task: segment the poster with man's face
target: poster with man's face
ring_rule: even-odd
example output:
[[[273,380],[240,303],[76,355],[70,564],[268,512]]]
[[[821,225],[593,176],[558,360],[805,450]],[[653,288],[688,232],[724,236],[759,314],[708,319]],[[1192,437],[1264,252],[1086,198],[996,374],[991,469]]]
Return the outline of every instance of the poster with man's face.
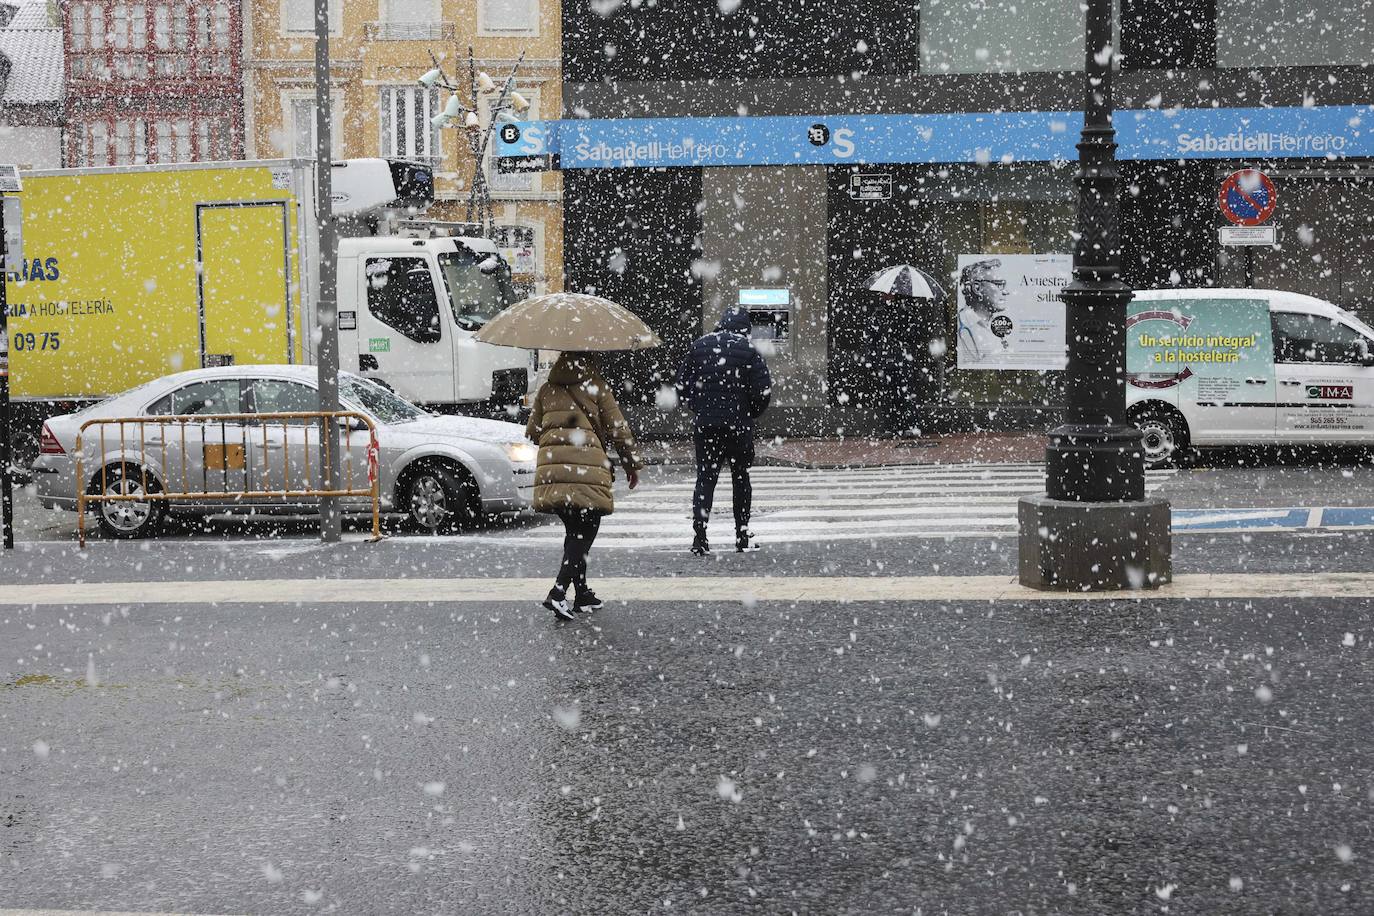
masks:
[[[1063,370],[1067,363],[1065,310],[1060,294],[1072,279],[1072,256],[1065,254],[962,254],[958,256],[956,346],[958,369],[978,369]]]

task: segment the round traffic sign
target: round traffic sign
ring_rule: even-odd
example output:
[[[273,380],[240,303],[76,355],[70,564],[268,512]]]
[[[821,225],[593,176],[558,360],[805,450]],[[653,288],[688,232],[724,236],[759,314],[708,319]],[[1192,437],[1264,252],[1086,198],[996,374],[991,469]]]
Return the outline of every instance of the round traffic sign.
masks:
[[[1245,169],[1233,173],[1224,180],[1220,188],[1219,207],[1224,216],[1233,223],[1244,226],[1256,226],[1272,217],[1277,201],[1277,192],[1271,180],[1257,169]]]

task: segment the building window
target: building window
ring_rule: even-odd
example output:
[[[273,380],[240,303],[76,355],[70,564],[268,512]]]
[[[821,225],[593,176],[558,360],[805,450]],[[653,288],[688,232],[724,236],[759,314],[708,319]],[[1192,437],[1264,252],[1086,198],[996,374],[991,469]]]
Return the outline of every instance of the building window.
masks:
[[[435,40],[441,37],[441,18],[440,0],[381,0],[381,26],[379,37],[384,40]]]
[[[539,34],[539,0],[479,0],[479,18],[478,29],[480,34],[533,36]]]
[[[117,115],[93,119],[84,124],[77,133],[76,165],[101,167],[201,161],[226,161],[234,159],[233,120],[229,115],[206,111],[193,111],[184,113],[155,115],[151,117],[140,115]]]
[[[315,33],[315,0],[282,0],[283,31],[288,34]],[[341,0],[330,0],[329,10],[330,18],[330,34],[339,34],[341,30]]]
[[[931,75],[946,73],[1001,73],[1080,70],[1084,62],[1085,13],[1077,0],[1023,0],[1014,4],[1000,0],[924,0],[920,9],[920,72]],[[1113,15],[1114,29],[1119,37],[1120,15]]]
[[[316,111],[314,94],[288,96],[286,100],[286,124],[288,131],[288,141],[285,152],[289,157],[314,159],[316,155]],[[337,158],[341,156],[341,108],[336,96],[333,100],[333,110],[331,120],[331,156]]]
[[[438,114],[441,106],[439,90],[426,90],[420,87],[389,87],[380,89],[380,149],[383,156],[420,160],[439,159],[442,155],[438,132],[431,127],[430,119]]]
[[[498,196],[514,194],[518,196],[540,191],[540,182],[538,173],[526,173],[504,174],[496,169],[495,144],[495,135],[489,140],[486,155],[486,168],[488,184],[493,195]],[[539,91],[535,89],[520,89],[521,93],[530,103],[530,110],[515,116],[523,120],[537,120],[539,116]],[[489,97],[486,104],[495,107],[496,97]]]
[[[1374,56],[1374,25],[1370,24],[1368,3],[1363,0],[1331,0],[1318,4],[1295,4],[1288,0],[1217,0],[1217,66],[1227,68],[1247,68],[1269,66],[1366,66]]]

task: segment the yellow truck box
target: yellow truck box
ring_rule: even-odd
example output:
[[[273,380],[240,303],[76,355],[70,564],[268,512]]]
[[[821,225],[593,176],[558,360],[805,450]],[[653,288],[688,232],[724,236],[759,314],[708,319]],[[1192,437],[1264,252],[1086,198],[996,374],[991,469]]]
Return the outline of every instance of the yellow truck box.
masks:
[[[172,372],[209,365],[305,362],[303,314],[308,314],[309,266],[313,230],[312,175],[308,163],[273,161],[51,171],[26,174],[20,199],[23,213],[24,262],[7,268],[12,397],[17,401],[84,401],[109,395]]]

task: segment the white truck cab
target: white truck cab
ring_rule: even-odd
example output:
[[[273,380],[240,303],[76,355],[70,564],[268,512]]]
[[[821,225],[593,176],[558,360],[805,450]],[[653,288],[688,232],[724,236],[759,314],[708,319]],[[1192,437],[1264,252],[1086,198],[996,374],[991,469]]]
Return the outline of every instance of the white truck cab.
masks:
[[[1161,466],[1187,445],[1356,444],[1374,442],[1374,329],[1346,310],[1323,300],[1292,292],[1248,289],[1176,289],[1138,291],[1127,309],[1127,397],[1129,419],[1143,431],[1146,464]]]
[[[528,391],[534,375],[532,351],[482,344],[473,338],[482,325],[516,300],[510,269],[491,240],[480,236],[480,225],[419,220],[414,216],[433,201],[432,173],[426,165],[378,159],[337,162],[333,171],[334,209],[350,237],[340,239],[338,254],[338,319],[340,366],[382,383],[412,402],[441,411],[484,404],[494,408],[517,404]]]

